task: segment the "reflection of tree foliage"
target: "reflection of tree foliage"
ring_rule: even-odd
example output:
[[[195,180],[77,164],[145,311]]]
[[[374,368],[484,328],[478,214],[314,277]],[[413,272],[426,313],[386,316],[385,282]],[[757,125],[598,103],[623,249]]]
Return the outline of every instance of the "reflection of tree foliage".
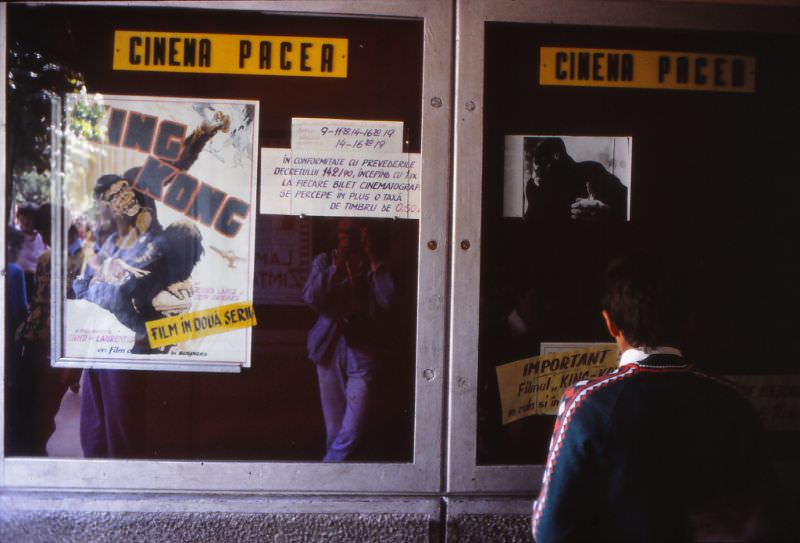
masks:
[[[68,208],[74,212],[83,213],[92,207],[92,197],[94,180],[89,178],[89,172],[98,157],[105,154],[102,145],[106,136],[106,127],[103,121],[106,111],[101,94],[89,96],[84,86],[79,93],[70,95],[66,100],[66,109],[64,142],[63,181],[64,194]]]
[[[53,151],[51,147],[52,121],[52,96],[60,96],[77,91],[83,87],[82,75],[61,64],[57,59],[45,58],[41,53],[31,50],[17,40],[8,51],[8,86],[7,101],[8,123],[7,137],[8,149],[7,153],[8,175],[13,194],[7,201],[28,201],[38,203],[49,200],[49,181],[50,159]]]
[[[80,94],[70,108],[67,118],[68,125],[67,128],[70,132],[70,136],[81,140],[85,140],[94,143],[101,143],[105,137],[100,121],[105,113],[105,109],[102,103],[102,100],[89,98],[84,87]]]
[[[51,198],[50,177],[49,172],[39,173],[34,170],[29,170],[13,176],[14,188],[13,200],[15,204],[32,203],[38,205],[49,202]]]

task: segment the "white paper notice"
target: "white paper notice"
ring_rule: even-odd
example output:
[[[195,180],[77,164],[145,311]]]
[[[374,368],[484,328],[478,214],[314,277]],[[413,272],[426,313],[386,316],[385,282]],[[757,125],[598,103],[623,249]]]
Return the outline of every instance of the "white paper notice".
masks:
[[[420,214],[421,168],[420,153],[402,153],[335,151],[301,151],[290,149],[261,148],[261,193],[260,210],[264,214],[354,217],[397,218],[418,219]]]
[[[292,118],[292,137],[291,146],[293,150],[330,150],[364,152],[399,153],[403,152],[403,121],[381,121],[336,119]]]

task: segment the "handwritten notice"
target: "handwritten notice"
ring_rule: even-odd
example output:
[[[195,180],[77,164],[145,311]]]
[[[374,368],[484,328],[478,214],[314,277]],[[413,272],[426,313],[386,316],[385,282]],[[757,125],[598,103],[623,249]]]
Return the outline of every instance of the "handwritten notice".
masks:
[[[262,214],[416,219],[420,216],[421,176],[421,159],[419,154],[401,153],[358,153],[335,151],[299,151],[291,149],[261,148],[261,192],[260,209]]]
[[[617,345],[612,343],[606,343],[584,348],[550,353],[505,364],[496,368],[502,411],[502,423],[506,424],[531,415],[552,415],[557,413],[559,401],[568,387],[580,381],[598,377],[617,367]]]
[[[752,404],[761,415],[764,426],[768,431],[800,431],[800,375],[734,375],[725,377],[735,383],[740,391]]]
[[[403,153],[403,121],[381,121],[336,119],[292,118],[292,137],[291,146],[293,150],[328,150],[351,151],[355,154],[362,152]]]

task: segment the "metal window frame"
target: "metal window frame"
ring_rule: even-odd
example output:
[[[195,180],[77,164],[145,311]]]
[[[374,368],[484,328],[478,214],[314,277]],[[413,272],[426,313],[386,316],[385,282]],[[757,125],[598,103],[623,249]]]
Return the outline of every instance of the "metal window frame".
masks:
[[[789,33],[798,33],[800,29],[797,13],[786,8],[733,5],[715,5],[617,0],[599,2],[591,0],[456,0],[456,27],[454,123],[453,214],[451,273],[449,358],[447,482],[446,487],[449,493],[507,493],[531,495],[539,489],[544,465],[479,466],[476,461],[477,429],[478,345],[480,293],[483,158],[484,31],[486,22],[504,22],[659,29]]]
[[[423,494],[440,492],[443,482],[443,417],[445,380],[447,249],[451,136],[451,84],[453,5],[450,0],[369,0],[365,1],[312,0],[308,1],[160,2],[125,2],[130,7],[149,6],[254,11],[278,14],[418,19],[424,23],[422,95],[422,176],[422,198],[424,210],[419,222],[417,311],[413,459],[412,463],[229,462],[6,458],[0,445],[0,486],[8,489],[122,491],[228,492],[301,494],[348,494],[376,492],[387,494]],[[4,52],[0,59],[0,126],[5,127],[7,10],[5,4],[0,4],[0,46]],[[5,195],[6,167],[4,153],[0,163],[0,177]],[[5,395],[3,373],[0,369],[0,406]],[[0,132],[0,148],[5,149],[5,129]],[[121,5],[114,2],[87,2],[94,5]],[[5,285],[0,288],[0,301],[5,302]],[[7,220],[3,207],[0,219]]]

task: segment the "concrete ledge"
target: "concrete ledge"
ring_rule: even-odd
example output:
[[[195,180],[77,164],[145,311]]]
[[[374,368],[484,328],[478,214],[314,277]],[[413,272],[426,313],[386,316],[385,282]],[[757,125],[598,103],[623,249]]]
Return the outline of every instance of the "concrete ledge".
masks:
[[[440,541],[440,501],[436,498],[399,499],[386,497],[354,498],[319,497],[295,498],[260,496],[255,497],[194,495],[92,495],[38,492],[3,492],[0,496],[0,542],[60,543],[127,542],[205,542],[226,543],[318,541],[333,542],[377,541],[384,542],[417,542]]]
[[[447,543],[481,543],[495,541],[500,541],[508,543],[529,543],[534,541],[530,532],[530,520],[528,515],[495,515],[486,514],[482,515],[460,515],[448,518],[447,525]]]
[[[478,497],[447,498],[446,539],[447,543],[479,543],[497,541],[512,543],[528,543],[534,541],[530,532],[530,512],[532,499],[517,497],[482,498]]]
[[[422,515],[404,514],[279,514],[229,513],[143,513],[127,512],[1,511],[0,516],[0,541],[39,543],[52,542],[75,543],[106,542],[210,542],[227,543],[315,541],[338,542],[371,541],[394,542],[426,542],[431,540],[431,519]]]

